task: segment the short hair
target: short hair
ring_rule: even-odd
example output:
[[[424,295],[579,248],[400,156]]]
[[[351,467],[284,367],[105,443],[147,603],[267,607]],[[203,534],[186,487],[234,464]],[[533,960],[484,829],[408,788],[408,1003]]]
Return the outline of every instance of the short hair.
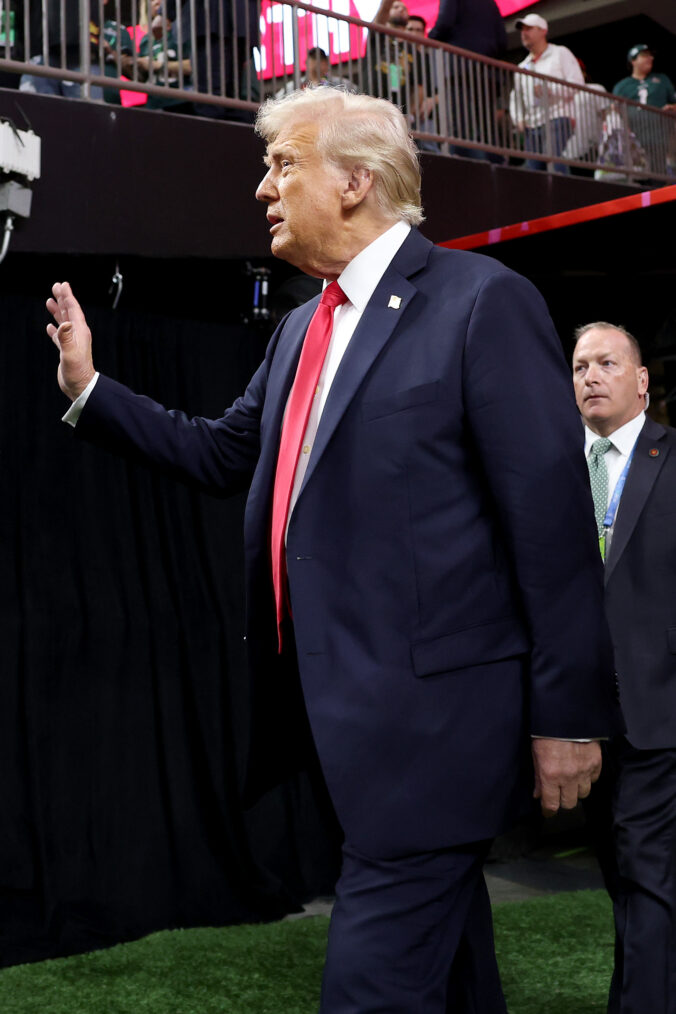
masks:
[[[342,89],[317,86],[295,91],[278,99],[268,99],[259,109],[256,121],[256,131],[268,144],[273,143],[284,127],[298,119],[315,120],[318,124],[317,147],[322,157],[342,168],[358,166],[369,170],[373,174],[375,195],[380,208],[389,216],[416,226],[424,220],[420,194],[421,180],[417,149],[410,135],[405,117],[399,108],[387,100],[349,92]]]
[[[306,55],[306,59],[311,58],[315,59],[319,61],[328,61],[328,56],[326,52],[319,47],[313,47],[315,48],[308,49]]]
[[[422,16],[418,14],[409,14],[409,21],[416,21],[420,22],[423,26],[424,31],[428,30],[427,29],[427,24],[426,19]]]
[[[583,336],[593,329],[616,331],[623,335],[629,344],[632,356],[636,360],[636,365],[643,366],[642,352],[641,347],[636,337],[632,334],[622,325],[614,324],[604,321],[597,321],[577,327],[574,332],[574,341],[575,346]]]

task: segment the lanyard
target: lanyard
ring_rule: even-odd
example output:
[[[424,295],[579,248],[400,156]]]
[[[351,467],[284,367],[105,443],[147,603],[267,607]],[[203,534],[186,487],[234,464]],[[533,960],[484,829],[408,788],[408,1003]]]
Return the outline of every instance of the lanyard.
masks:
[[[602,558],[605,563],[607,535],[609,530],[613,528],[617,511],[633,456],[634,451],[636,444],[634,444],[620,476],[617,481],[603,521],[604,532],[599,538],[599,546]]]
[[[617,481],[603,521],[603,525],[605,529],[612,528],[614,524],[617,511],[633,456],[635,445],[634,444],[620,476]]]

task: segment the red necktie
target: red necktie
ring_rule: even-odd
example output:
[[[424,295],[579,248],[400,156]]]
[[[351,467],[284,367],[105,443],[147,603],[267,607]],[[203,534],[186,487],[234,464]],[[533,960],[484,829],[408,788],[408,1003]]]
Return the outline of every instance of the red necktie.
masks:
[[[334,308],[348,300],[335,280],[325,288],[306,333],[293,385],[289,397],[282,427],[273,494],[271,538],[272,575],[275,595],[279,651],[282,647],[281,623],[287,606],[286,593],[286,562],[285,537],[290,501],[301,447],[317,386],[333,329]]]

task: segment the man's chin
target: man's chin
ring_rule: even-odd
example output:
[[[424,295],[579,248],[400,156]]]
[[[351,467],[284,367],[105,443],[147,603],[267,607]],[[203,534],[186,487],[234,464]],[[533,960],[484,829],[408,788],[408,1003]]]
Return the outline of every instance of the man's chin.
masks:
[[[271,251],[272,255],[278,258],[286,260],[290,260],[288,253],[288,244],[284,242],[284,238],[277,236],[273,236],[271,240]]]

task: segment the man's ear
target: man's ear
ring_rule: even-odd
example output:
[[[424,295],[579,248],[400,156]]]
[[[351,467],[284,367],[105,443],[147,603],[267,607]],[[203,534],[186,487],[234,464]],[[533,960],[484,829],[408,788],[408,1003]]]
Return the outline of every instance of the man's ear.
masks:
[[[638,373],[637,380],[638,378],[639,395],[644,395],[648,389],[649,383],[649,376],[647,368],[644,365],[638,368]]]
[[[343,210],[351,210],[364,201],[373,186],[373,176],[370,169],[362,167],[355,167],[350,172],[342,196],[342,204]]]

